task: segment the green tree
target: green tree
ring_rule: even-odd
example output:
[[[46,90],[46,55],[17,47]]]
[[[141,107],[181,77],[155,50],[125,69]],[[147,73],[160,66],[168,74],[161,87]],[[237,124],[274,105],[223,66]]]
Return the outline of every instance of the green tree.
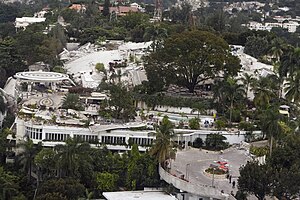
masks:
[[[260,115],[260,119],[261,123],[262,131],[265,132],[268,138],[269,142],[270,151],[269,151],[271,156],[272,155],[273,145],[275,139],[275,143],[280,137],[282,132],[282,127],[280,124],[282,117],[282,116],[279,112],[279,108],[277,107],[269,107],[268,109],[264,110],[262,114]]]
[[[132,12],[124,16],[120,19],[120,23],[125,29],[129,30],[133,30],[137,27],[145,27],[144,25],[149,23],[149,16],[143,13],[136,13]],[[140,35],[143,36],[143,35],[144,34]]]
[[[186,87],[189,91],[193,93],[196,85],[205,80],[216,77],[221,71],[228,75],[235,75],[240,69],[239,63],[240,63],[239,59],[231,54],[227,43],[221,38],[208,32],[200,31],[189,31],[178,34],[175,34],[169,38],[164,43],[163,48],[152,53],[145,61],[145,68],[150,84],[156,84],[159,80],[166,85],[172,83],[181,86]],[[151,75],[153,70],[160,74],[153,77]]]
[[[279,70],[279,74],[282,78],[283,77],[293,76],[295,71],[296,72],[299,68],[300,64],[300,49],[299,47],[295,48],[291,46],[289,46],[284,52],[281,58],[280,63]]]
[[[167,29],[166,29],[162,27],[158,24],[153,24],[155,25],[151,25],[147,27],[146,27],[144,36],[144,40],[147,41],[152,41],[151,47],[153,52],[157,50],[157,49],[162,47],[163,40],[168,37]]]
[[[246,73],[244,73],[242,78],[241,79],[242,82],[245,88],[246,98],[247,100],[248,98],[248,94],[250,87],[253,83],[255,79],[253,76],[253,75]]]
[[[298,170],[300,166],[298,158],[300,154],[300,140],[298,135],[291,134],[284,138],[284,142],[278,147],[274,149],[274,151],[268,161],[269,166],[272,168],[272,174],[273,184],[272,182],[273,195],[280,199],[290,198],[295,195],[299,194],[300,185],[298,184],[300,179],[300,174]]]
[[[77,177],[79,172],[78,172],[80,165],[81,162],[85,162],[89,157],[88,153],[90,150],[90,145],[87,143],[79,143],[79,141],[78,140],[70,138],[66,140],[66,144],[64,145],[57,145],[55,146],[55,150],[57,153],[57,159],[60,171],[60,176],[73,177]]]
[[[191,113],[192,111],[192,113],[197,112],[197,115],[199,116],[197,116],[200,120],[200,116],[201,112],[202,112],[206,110],[207,106],[204,102],[195,102],[197,103],[193,103],[191,107],[192,109]]]
[[[209,16],[207,20],[207,24],[212,27],[213,27],[213,29],[221,33],[225,31],[226,25],[228,22],[228,16],[226,16],[226,13],[222,10],[220,9],[216,11],[210,16]]]
[[[52,195],[61,199],[76,200],[80,197],[84,196],[85,189],[83,185],[77,180],[73,178],[63,178],[65,179],[59,178],[61,179],[51,179],[46,181],[41,184],[37,193],[37,199],[44,200],[48,200],[48,198],[52,199]]]
[[[165,116],[162,121],[160,126],[156,129],[156,138],[154,144],[150,150],[150,154],[155,157],[159,164],[163,167],[165,167],[165,162],[167,159],[174,158],[174,145],[172,141],[171,142],[171,138],[173,135],[173,125],[170,121],[167,116]]]
[[[275,58],[275,62],[279,62],[284,52],[284,50],[287,46],[281,38],[274,38],[271,42],[270,48],[269,50],[269,54],[273,57]]]
[[[192,10],[192,6],[189,3],[185,2],[179,7],[180,6],[171,6],[170,13],[170,18],[173,22],[178,23],[184,24],[187,25],[189,21],[190,15]]]
[[[106,71],[103,63],[97,63],[95,67],[95,69],[99,72],[103,72],[104,74],[108,73]]]
[[[284,90],[285,90],[286,94],[285,93],[285,98],[291,102],[299,103],[300,101],[300,70],[297,70],[294,77],[293,76],[288,78],[287,77],[287,81],[285,85],[286,86]]]
[[[254,82],[252,88],[253,88],[254,96],[254,100],[253,98],[254,105],[258,108],[267,108],[270,104],[271,99],[275,97],[276,95],[274,91],[274,88],[272,88],[272,82],[270,77],[268,76],[266,77],[260,77],[260,79]]]
[[[206,148],[212,149],[215,150],[220,150],[224,149],[229,145],[224,141],[228,139],[224,136],[219,134],[210,134],[208,135],[207,136],[205,142]]]
[[[256,36],[251,36],[247,38],[247,43],[246,41],[244,52],[256,58],[259,58],[267,54],[269,47],[269,43],[267,38],[266,37]]]
[[[19,190],[19,186],[18,184],[19,178],[11,173],[4,170],[4,169],[1,165],[0,168],[0,199],[13,199],[13,197],[17,195]]]
[[[104,3],[103,10],[102,14],[105,16],[109,16],[110,12],[110,8],[109,10],[110,4],[110,0],[105,0]]]
[[[23,165],[25,171],[27,171],[27,175],[28,181],[29,183],[31,181],[32,171],[33,166],[34,162],[34,158],[36,154],[40,151],[42,147],[41,146],[42,144],[40,143],[37,145],[36,146],[30,138],[27,138],[27,141],[24,141],[18,144],[18,146],[21,150],[21,151],[20,155],[19,153],[20,161]]]
[[[37,167],[38,171],[38,178],[42,180],[48,177],[53,177],[56,175],[56,171],[58,166],[57,157],[57,153],[52,149],[44,148],[38,153],[37,153],[34,159],[34,162]]]
[[[9,144],[7,140],[7,136],[10,134],[12,134],[12,131],[10,129],[6,128],[5,128],[1,130],[0,135],[0,166],[4,165],[6,161],[7,149],[9,146]]]
[[[115,191],[117,188],[117,183],[118,175],[109,173],[110,172],[102,172],[104,173],[98,172],[96,175],[97,185],[98,183],[97,189],[104,192],[104,191],[106,192]]]
[[[15,75],[16,72],[23,71],[26,69],[26,66],[22,59],[22,54],[18,52],[17,41],[12,38],[5,38],[4,40],[0,40],[0,55],[1,59],[0,66],[0,87],[3,87],[8,77]]]
[[[63,98],[62,108],[67,109],[82,110],[84,109],[82,104],[81,102],[78,94],[71,93],[67,93],[69,94],[66,94]]]
[[[117,119],[122,119],[120,120],[128,121],[135,118],[135,109],[133,96],[132,92],[125,87],[120,84],[114,85],[116,84],[111,84],[109,85],[104,85],[101,89],[105,90],[106,89],[110,90],[109,100],[107,100],[106,105],[104,105],[100,111],[100,115],[104,116],[108,114]]]
[[[140,159],[140,155],[139,151],[138,146],[139,145],[135,144],[133,145],[128,157],[129,159],[126,176],[126,183],[127,187],[133,190],[136,190],[139,180],[139,178],[141,170],[138,165],[138,160]]]
[[[266,195],[270,194],[271,190],[272,176],[271,171],[269,166],[265,165],[260,165],[256,162],[248,162],[245,166],[240,169],[240,176],[238,179],[238,187],[239,191],[244,192],[255,195],[258,199],[258,200],[262,200],[264,199]]]
[[[189,127],[192,129],[199,129],[200,128],[199,119],[197,118],[193,118],[189,120]]]
[[[193,147],[196,148],[201,148],[203,145],[203,140],[199,137],[195,139],[193,143]]]
[[[225,83],[224,87],[224,91],[226,94],[226,98],[230,103],[229,110],[230,108],[229,120],[230,124],[232,121],[232,113],[234,108],[235,102],[243,100],[245,95],[245,91],[243,85],[237,83],[237,80],[231,77],[228,77]]]
[[[239,120],[239,119],[232,117],[234,113],[234,109],[241,108],[245,106],[244,102],[246,94],[243,84],[239,84],[237,79],[231,77],[227,77],[227,79],[217,82],[216,83],[213,87],[216,105],[218,112],[221,111],[221,113],[223,113],[228,110],[229,110],[229,122],[231,123],[233,118],[235,121]]]

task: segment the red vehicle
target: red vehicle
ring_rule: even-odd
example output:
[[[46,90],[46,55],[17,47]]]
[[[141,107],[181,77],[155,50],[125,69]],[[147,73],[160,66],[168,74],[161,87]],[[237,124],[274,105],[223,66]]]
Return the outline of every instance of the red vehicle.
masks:
[[[221,161],[216,162],[221,165],[227,165],[228,163],[229,162]]]

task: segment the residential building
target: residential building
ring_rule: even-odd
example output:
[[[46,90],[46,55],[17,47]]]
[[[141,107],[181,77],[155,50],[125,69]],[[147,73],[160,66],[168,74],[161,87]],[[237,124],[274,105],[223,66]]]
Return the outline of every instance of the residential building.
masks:
[[[21,18],[16,18],[15,23],[16,30],[17,29],[21,29],[19,28],[26,29],[27,26],[35,23],[40,23],[45,22],[46,18],[29,17],[23,17]]]
[[[121,6],[115,6],[117,7],[109,7],[109,12],[112,13],[116,13],[118,17],[119,16],[124,16],[132,12],[133,13],[140,12],[140,10],[138,8],[138,7]],[[100,5],[99,9],[102,13],[103,9],[103,6],[101,6]]]

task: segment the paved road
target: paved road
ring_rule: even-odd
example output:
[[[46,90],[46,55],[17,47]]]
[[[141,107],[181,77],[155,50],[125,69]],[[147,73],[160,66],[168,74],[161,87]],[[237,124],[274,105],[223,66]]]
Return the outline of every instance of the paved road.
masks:
[[[200,185],[212,185],[212,178],[203,174],[204,170],[208,168],[210,164],[214,163],[214,161],[227,161],[229,164],[229,171],[233,178],[232,178],[237,184],[237,178],[239,175],[239,170],[240,166],[247,163],[246,162],[251,159],[246,155],[246,150],[239,150],[232,148],[225,150],[223,154],[218,153],[209,151],[190,148],[192,149],[186,150],[178,151],[176,155],[176,159],[171,164],[171,173],[178,175],[182,174],[192,183]],[[229,193],[232,191],[237,192],[236,186],[233,190],[232,186],[227,179],[214,179],[214,186],[220,190],[224,190],[225,193]]]

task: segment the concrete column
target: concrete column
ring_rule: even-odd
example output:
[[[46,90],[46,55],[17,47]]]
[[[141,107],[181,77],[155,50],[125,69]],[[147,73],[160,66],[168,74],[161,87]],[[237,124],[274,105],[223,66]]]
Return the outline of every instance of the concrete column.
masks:
[[[30,82],[28,82],[27,89],[28,92],[31,92],[32,90],[32,83]]]

